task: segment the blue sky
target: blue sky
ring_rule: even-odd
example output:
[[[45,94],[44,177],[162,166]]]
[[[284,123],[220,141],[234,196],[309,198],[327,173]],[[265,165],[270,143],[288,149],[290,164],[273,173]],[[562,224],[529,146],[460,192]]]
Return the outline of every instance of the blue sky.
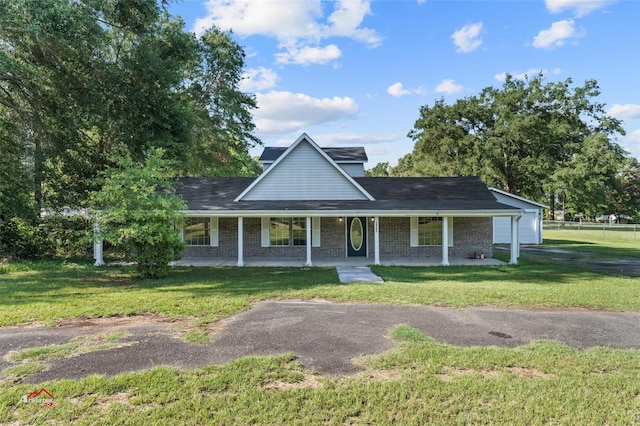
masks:
[[[309,0],[179,0],[170,7],[171,14],[183,16],[187,29],[199,34],[214,24],[223,30],[232,30],[235,38],[246,52],[246,75],[241,89],[256,94],[259,109],[254,111],[257,133],[265,145],[289,145],[304,131],[322,146],[364,146],[369,156],[367,169],[384,160],[394,164],[413,149],[413,142],[406,136],[419,116],[419,108],[443,97],[447,103],[477,94],[487,86],[501,87],[505,72],[521,78],[543,71],[548,81],[563,81],[570,77],[578,87],[588,79],[597,79],[602,92],[597,101],[605,104],[609,115],[622,119],[627,134],[616,141],[634,157],[640,158],[640,0],[569,0],[491,1],[397,0],[377,1],[355,0],[331,1]],[[261,149],[254,149],[251,154],[258,155]]]

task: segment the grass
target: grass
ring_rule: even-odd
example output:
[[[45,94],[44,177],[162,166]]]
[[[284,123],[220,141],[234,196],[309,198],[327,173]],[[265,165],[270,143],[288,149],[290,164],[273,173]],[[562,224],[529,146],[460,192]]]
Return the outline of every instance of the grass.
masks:
[[[92,376],[79,380],[64,380],[34,385],[0,386],[0,424],[19,422],[27,424],[55,423],[100,424],[306,424],[579,424],[637,424],[640,420],[640,352],[599,348],[580,350],[549,342],[540,341],[514,349],[487,347],[462,348],[438,343],[408,326],[400,326],[391,335],[399,343],[395,349],[379,355],[363,357],[357,361],[367,369],[363,373],[348,377],[319,377],[301,367],[292,355],[244,358],[223,365],[185,371],[163,367],[111,377]],[[43,386],[54,395],[53,407],[19,403],[20,397]]]
[[[574,230],[566,230],[544,229],[544,246],[573,250],[579,253],[588,253],[600,257],[611,259],[640,259],[640,229],[638,232],[638,240],[633,239],[632,234],[628,233],[623,233],[616,235],[617,238],[610,237],[603,238],[601,232],[591,231],[582,231],[579,237]]]
[[[23,363],[4,370],[0,388],[0,424],[74,423],[79,424],[450,424],[640,424],[640,351],[597,348],[581,350],[542,340],[518,348],[460,347],[442,344],[407,326],[400,325],[390,334],[398,345],[388,352],[355,360],[365,371],[352,377],[319,376],[302,368],[293,355],[242,358],[222,365],[184,371],[163,367],[111,377],[91,376],[78,380],[61,380],[32,385],[20,384],[21,379],[45,368],[44,360],[117,345],[124,334],[105,335],[90,341],[75,339],[70,353],[59,347],[46,347],[14,354]],[[385,284],[339,284],[334,268],[174,268],[167,279],[154,281],[134,279],[134,271],[126,267],[97,268],[81,263],[42,262],[0,265],[0,325],[39,321],[50,325],[61,319],[157,313],[168,319],[188,318],[198,327],[185,333],[185,340],[196,343],[208,342],[207,324],[250,308],[255,301],[267,299],[322,298],[343,302],[441,305],[454,307],[481,305],[524,307],[575,307],[640,312],[640,279],[590,270],[580,260],[594,258],[604,261],[640,258],[640,249],[633,243],[574,239],[545,230],[546,246],[572,251],[560,256],[576,262],[557,262],[557,253],[522,254],[520,265],[494,267],[372,268],[385,279]],[[55,396],[53,407],[19,403],[22,396],[44,387]]]
[[[554,263],[545,258],[528,259],[523,255],[519,266],[475,267],[447,267],[415,268],[378,266],[372,269],[385,280],[385,284],[340,284],[334,268],[174,268],[169,277],[161,280],[143,280],[134,278],[134,271],[126,267],[94,267],[89,264],[45,262],[0,265],[0,326],[36,322],[53,324],[58,320],[72,318],[128,316],[150,312],[160,314],[170,319],[189,317],[202,326],[248,309],[258,300],[299,298],[303,299],[322,298],[343,302],[438,305],[456,307],[476,305],[535,307],[578,307],[615,310],[640,310],[640,279],[608,275],[590,271],[578,264]],[[639,249],[626,249],[632,256]],[[557,246],[569,246],[556,241]]]
[[[80,346],[80,342],[70,342],[65,344],[51,345],[42,347],[28,348],[9,355],[9,359],[13,362],[30,361],[46,361],[67,356],[73,353]]]

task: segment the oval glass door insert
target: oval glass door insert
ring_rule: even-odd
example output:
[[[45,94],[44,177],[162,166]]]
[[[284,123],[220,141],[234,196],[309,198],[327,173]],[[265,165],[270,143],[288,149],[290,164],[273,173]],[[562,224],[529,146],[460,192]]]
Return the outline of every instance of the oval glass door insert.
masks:
[[[352,220],[350,228],[350,237],[351,245],[354,251],[358,251],[361,249],[363,242],[363,225],[360,219],[356,217]]]

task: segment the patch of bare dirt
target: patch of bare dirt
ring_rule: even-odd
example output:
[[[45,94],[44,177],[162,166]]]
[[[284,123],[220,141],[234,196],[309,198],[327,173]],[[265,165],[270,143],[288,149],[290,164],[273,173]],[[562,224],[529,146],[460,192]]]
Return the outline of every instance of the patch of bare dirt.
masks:
[[[499,377],[502,373],[497,370],[484,370],[462,369],[451,367],[443,367],[445,373],[435,375],[440,379],[446,382],[450,381],[457,377],[479,374],[485,377]],[[534,368],[514,367],[508,367],[505,369],[511,372],[522,378],[547,378],[556,377],[552,374],[544,373]]]
[[[501,373],[495,370],[483,370],[465,369],[461,369],[453,367],[443,367],[445,373],[435,375],[440,379],[446,382],[448,382],[458,377],[479,374],[485,377],[498,377]]]
[[[273,381],[266,384],[264,386],[265,389],[281,390],[298,389],[303,388],[315,389],[320,388],[322,384],[314,374],[303,373],[303,380],[296,382],[285,382],[278,380]]]
[[[139,314],[141,315],[125,316],[102,317],[92,318],[82,318],[58,320],[55,325],[56,327],[73,328],[92,328],[92,330],[102,330],[109,331],[120,328],[131,327],[161,322],[168,323],[162,315],[154,313]]]

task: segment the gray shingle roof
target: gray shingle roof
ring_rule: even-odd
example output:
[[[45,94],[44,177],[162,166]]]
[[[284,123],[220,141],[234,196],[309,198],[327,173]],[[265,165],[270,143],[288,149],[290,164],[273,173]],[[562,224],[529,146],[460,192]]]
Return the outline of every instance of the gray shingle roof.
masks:
[[[374,197],[376,201],[360,200],[339,200],[335,201],[315,200],[233,201],[255,178],[237,177],[218,177],[214,178],[182,178],[177,181],[176,191],[185,201],[189,210],[206,211],[245,210],[250,211],[267,210],[316,210],[329,212],[343,210],[398,211],[427,210],[432,211],[517,210],[519,209],[499,203],[481,180],[475,177],[382,178],[370,177],[354,178],[358,183]]]
[[[326,147],[321,149],[331,158],[337,162],[367,162],[368,160],[364,147]],[[273,162],[278,158],[286,151],[287,147],[265,147],[263,152],[259,159],[260,162]]]

